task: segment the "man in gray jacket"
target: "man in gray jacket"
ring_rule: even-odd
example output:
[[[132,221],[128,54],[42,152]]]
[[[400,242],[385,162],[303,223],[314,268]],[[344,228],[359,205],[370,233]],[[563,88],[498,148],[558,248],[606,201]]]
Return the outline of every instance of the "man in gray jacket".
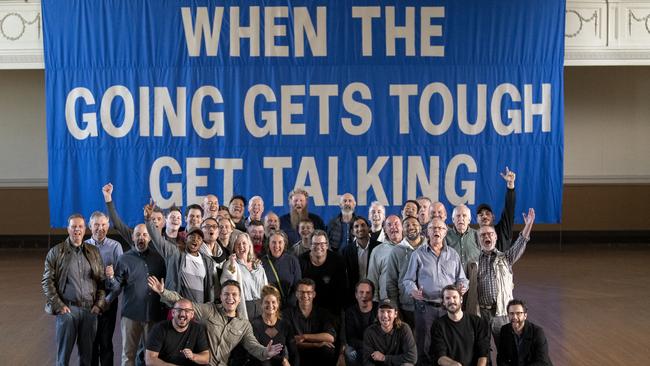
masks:
[[[195,319],[207,325],[207,332],[210,349],[210,365],[219,366],[227,366],[231,351],[240,343],[250,354],[262,361],[278,355],[283,350],[283,345],[270,343],[265,347],[258,342],[253,333],[251,324],[245,319],[238,316],[236,310],[241,300],[240,286],[237,281],[229,280],[224,282],[220,294],[221,304],[210,303],[204,304],[193,302],[192,304],[194,311]],[[170,306],[182,298],[177,292],[165,289],[164,284],[156,278],[151,276],[148,283],[150,288],[161,296],[161,300]]]

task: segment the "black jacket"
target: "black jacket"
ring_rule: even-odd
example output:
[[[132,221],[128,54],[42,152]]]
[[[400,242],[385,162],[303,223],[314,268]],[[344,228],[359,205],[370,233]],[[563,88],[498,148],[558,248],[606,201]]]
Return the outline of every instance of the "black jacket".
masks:
[[[547,341],[542,328],[528,321],[524,324],[522,345],[524,364],[530,366],[552,366],[548,353]],[[500,366],[518,365],[518,353],[515,341],[515,335],[511,323],[505,325],[501,328],[499,345],[498,343],[497,365]]]
[[[346,247],[345,247],[341,254],[343,258],[347,272],[348,277],[348,292],[346,300],[346,304],[350,304],[354,303],[354,292],[356,283],[360,280],[359,275],[358,252],[356,241],[354,241]],[[371,238],[368,244],[367,268],[368,270],[370,257],[374,248],[380,244],[379,242]]]
[[[344,245],[342,245],[341,240],[343,239],[341,234],[342,218],[342,214],[340,213],[330,220],[327,226],[327,230],[326,230],[329,240],[329,244],[330,248],[334,251],[338,251],[341,246],[345,247],[352,244],[354,236],[353,235],[353,224],[358,217],[354,212],[351,221],[350,219],[349,225],[348,242]]]

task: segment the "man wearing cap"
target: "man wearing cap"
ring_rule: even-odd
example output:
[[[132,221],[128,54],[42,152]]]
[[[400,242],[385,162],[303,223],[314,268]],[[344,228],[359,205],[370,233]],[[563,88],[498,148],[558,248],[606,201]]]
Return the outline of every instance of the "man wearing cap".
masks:
[[[505,251],[510,247],[512,239],[512,227],[514,222],[515,194],[514,185],[516,174],[507,167],[504,172],[499,174],[506,182],[507,189],[506,191],[504,208],[498,223],[494,224],[494,215],[491,207],[486,203],[482,203],[477,206],[477,220],[480,227],[493,225],[497,235],[496,250]]]
[[[165,260],[167,271],[165,282],[166,288],[177,291],[184,297],[195,303],[206,303],[215,301],[215,294],[219,288],[219,283],[216,273],[216,264],[210,255],[201,252],[200,249],[203,243],[204,233],[199,227],[191,227],[186,230],[185,250],[181,252],[176,245],[165,239],[155,229],[150,219],[154,204],[149,204],[144,207],[144,215],[147,228],[151,236],[151,242],[156,250],[160,253]]]
[[[428,364],[429,360],[430,333],[431,327],[435,320],[445,314],[442,305],[442,290],[446,285],[453,284],[464,290],[468,288],[468,282],[465,276],[458,253],[444,243],[447,227],[441,219],[433,219],[428,225],[428,245],[421,245],[411,255],[404,277],[404,289],[415,301],[414,310],[415,328],[415,337],[418,350],[418,364]]]
[[[411,329],[407,324],[400,321],[399,316],[399,312],[395,303],[388,299],[380,303],[377,316],[378,322],[370,325],[364,334],[363,349],[363,365],[414,365],[417,360],[417,353],[416,346]]]
[[[111,291],[107,297],[107,301],[117,302],[117,295],[123,291],[121,327],[122,331],[122,365],[136,365],[136,355],[139,345],[146,343],[146,338],[152,326],[157,322],[165,318],[158,294],[149,291],[147,280],[150,275],[161,279],[166,277],[165,261],[156,251],[149,248],[150,238],[145,224],[139,224],[134,228],[130,242],[134,243],[133,248],[122,255],[118,261],[113,275],[107,273],[107,288]]]

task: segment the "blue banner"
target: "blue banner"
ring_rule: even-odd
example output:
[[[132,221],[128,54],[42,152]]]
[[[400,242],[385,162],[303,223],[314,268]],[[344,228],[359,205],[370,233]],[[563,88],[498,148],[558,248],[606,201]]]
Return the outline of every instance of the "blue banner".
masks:
[[[225,203],[235,194],[263,196],[266,208],[280,214],[288,212],[287,193],[295,187],[305,187],[310,193],[310,211],[328,219],[338,213],[339,196],[348,191],[356,197],[359,213],[366,216],[368,204],[377,199],[388,206],[388,213],[397,212],[405,200],[424,195],[447,205],[490,203],[498,214],[503,204],[505,183],[499,174],[507,166],[517,173],[517,220],[526,207],[535,207],[538,222],[558,223],[561,215],[563,164],[563,112],[564,0],[453,0],[431,1],[321,1],[43,0],[50,213],[52,227],[65,227],[67,216],[73,212],[90,213],[104,208],[101,187],[109,181],[115,185],[114,199],[123,218],[130,224],[142,221],[142,207],[151,198],[163,208],[201,202],[203,195],[215,194]]]

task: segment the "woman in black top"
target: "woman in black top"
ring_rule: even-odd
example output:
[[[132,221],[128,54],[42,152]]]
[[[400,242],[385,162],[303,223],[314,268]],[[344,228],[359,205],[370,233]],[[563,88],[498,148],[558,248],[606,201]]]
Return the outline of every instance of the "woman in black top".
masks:
[[[262,262],[267,278],[269,284],[275,286],[280,292],[280,298],[283,308],[295,305],[296,302],[295,291],[297,283],[302,277],[300,265],[297,257],[287,252],[288,244],[287,234],[282,231],[274,231],[269,235],[268,254],[262,257]]]
[[[256,338],[263,345],[267,345],[271,340],[275,344],[280,344],[284,345],[283,352],[276,356],[266,361],[259,361],[253,357],[249,357],[249,365],[278,366],[298,366],[297,351],[295,344],[293,331],[289,322],[281,318],[280,308],[281,304],[281,298],[279,290],[273,286],[267,285],[262,290],[262,315],[255,318],[251,321],[252,328]]]

